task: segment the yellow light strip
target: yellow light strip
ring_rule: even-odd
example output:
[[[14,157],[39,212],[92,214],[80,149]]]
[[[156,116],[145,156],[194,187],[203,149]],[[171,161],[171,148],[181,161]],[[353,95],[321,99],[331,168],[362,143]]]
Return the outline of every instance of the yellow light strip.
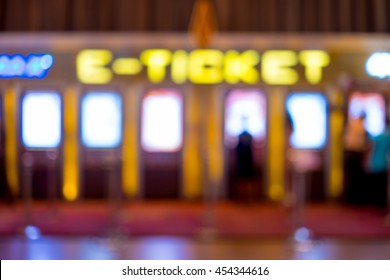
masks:
[[[139,147],[138,132],[138,121],[139,95],[132,91],[130,91],[124,96],[126,106],[124,107],[130,109],[125,112],[125,119],[122,156],[123,160],[122,173],[122,180],[123,184],[122,188],[124,193],[127,197],[133,197],[137,195],[139,190],[139,156],[138,151]]]
[[[17,159],[18,155],[17,140],[17,134],[16,127],[17,123],[15,111],[16,111],[16,94],[14,88],[10,88],[6,91],[4,99],[5,131],[5,154],[6,174],[8,183],[10,188],[14,195],[16,195],[19,193],[18,178],[18,164]]]
[[[269,173],[269,187],[268,194],[270,199],[276,201],[283,200],[284,192],[285,156],[285,112],[284,95],[282,89],[278,88],[271,88],[269,96],[269,145],[268,159]]]
[[[213,184],[217,185],[222,182],[223,174],[223,147],[222,124],[221,120],[222,114],[222,102],[219,98],[218,92],[212,92],[210,99],[207,130],[208,144],[208,148],[207,153],[209,164],[209,175],[211,180]]]
[[[78,157],[78,137],[77,133],[78,121],[78,116],[77,112],[78,104],[77,91],[72,87],[65,92],[64,99],[64,131],[65,129],[64,137],[64,175],[63,194],[65,199],[69,201],[73,201],[77,199],[79,195],[79,180]]]
[[[200,114],[199,109],[199,97],[195,91],[188,91],[184,100],[186,103],[184,107],[186,108],[185,113],[185,140],[183,150],[183,196],[186,198],[195,198],[199,197],[201,193],[202,171],[201,167],[200,148],[199,134],[198,131]]]
[[[343,133],[344,117],[343,113],[341,109],[342,97],[342,93],[337,92],[333,94],[334,98],[333,102],[336,107],[331,113],[330,120],[330,138],[330,148],[331,150],[329,180],[329,194],[331,198],[337,198],[342,194],[343,190]]]

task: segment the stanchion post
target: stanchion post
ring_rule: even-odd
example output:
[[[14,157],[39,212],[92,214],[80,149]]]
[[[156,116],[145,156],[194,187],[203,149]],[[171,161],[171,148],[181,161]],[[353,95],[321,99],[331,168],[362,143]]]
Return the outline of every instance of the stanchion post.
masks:
[[[33,157],[30,152],[26,152],[22,155],[23,173],[23,186],[24,216],[25,222],[24,232],[24,236],[29,239],[38,239],[40,236],[40,232],[39,228],[33,225],[32,212],[32,171],[34,163]]]
[[[209,179],[208,188],[208,192],[206,202],[206,208],[204,221],[205,225],[206,228],[214,232],[215,220],[215,201],[216,203],[215,194],[215,185],[213,181]]]
[[[49,204],[49,208],[50,214],[51,215],[55,216],[57,213],[57,168],[58,151],[56,150],[50,150],[46,152],[48,177],[47,188]],[[51,170],[52,169],[55,171],[51,172]]]
[[[209,239],[214,237],[216,233],[215,224],[215,202],[213,196],[213,191],[212,189],[214,188],[213,184],[210,182],[206,185],[209,189],[205,195],[204,204],[203,222],[203,226],[201,234],[205,239]]]
[[[217,234],[215,226],[215,208],[217,200],[218,194],[216,186],[216,182],[212,179],[209,173],[208,169],[207,169],[206,173],[206,180],[203,199],[204,205],[203,217],[202,222],[202,227],[200,233],[201,237],[206,240],[210,240],[214,238]],[[205,157],[208,168],[211,165],[210,153],[205,152]]]
[[[294,228],[294,230],[298,229],[303,226],[304,226],[304,209],[306,189],[305,179],[305,175],[303,171],[294,169],[293,178],[293,211],[292,216],[293,214],[292,224]]]
[[[293,181],[293,197],[292,220],[293,234],[292,239],[293,245],[295,250],[300,251],[305,251],[309,250],[312,246],[312,235],[310,230],[305,225],[304,211],[305,207],[306,199],[307,185],[306,178],[306,173],[308,169],[305,161],[308,159],[303,155],[301,156],[295,151],[292,159]]]
[[[106,163],[107,181],[108,194],[109,204],[110,217],[111,229],[114,233],[118,233],[119,228],[120,216],[120,209],[121,205],[120,190],[119,192],[120,185],[117,179],[118,177],[116,173],[116,168],[118,164],[117,156],[118,156],[117,152],[113,152],[113,153],[109,155]]]
[[[32,223],[32,212],[31,214],[32,208],[32,174],[33,162],[33,158],[31,154],[27,152],[25,152],[22,157],[23,169],[23,192],[24,210],[25,226],[31,225]]]

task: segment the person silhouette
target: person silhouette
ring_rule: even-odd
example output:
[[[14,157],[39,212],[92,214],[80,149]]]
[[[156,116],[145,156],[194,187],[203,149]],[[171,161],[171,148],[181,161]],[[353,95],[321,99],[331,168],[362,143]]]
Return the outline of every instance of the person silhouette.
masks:
[[[344,139],[344,145],[345,149],[344,154],[344,166],[345,194],[344,194],[346,203],[361,205],[367,202],[366,196],[364,191],[366,182],[366,170],[365,172],[366,158],[367,154],[370,149],[369,137],[364,125],[366,115],[363,111],[357,118],[348,119]]]
[[[253,200],[255,195],[254,185],[253,181],[255,174],[254,170],[253,147],[253,137],[250,133],[246,128],[246,119],[243,119],[243,124],[244,129],[238,136],[238,142],[235,149],[236,153],[237,174],[238,180],[238,190],[237,190],[239,198],[243,200]]]
[[[293,201],[293,148],[291,145],[291,138],[294,131],[294,125],[293,120],[291,115],[287,110],[286,113],[286,123],[285,146],[286,159],[285,174],[285,184],[286,182],[284,200],[283,202],[285,206],[289,207],[292,205]]]
[[[385,208],[387,203],[388,181],[388,167],[389,169],[388,162],[390,154],[390,119],[386,114],[386,126],[383,132],[378,135],[372,139],[372,148],[370,152],[369,159],[369,180],[370,184],[366,184],[366,193],[369,193],[370,203],[381,208]]]
[[[1,121],[0,124],[0,198],[4,199],[7,204],[10,205],[14,203],[15,199],[12,190],[11,190],[7,180],[5,157],[4,143],[5,139],[4,125]]]

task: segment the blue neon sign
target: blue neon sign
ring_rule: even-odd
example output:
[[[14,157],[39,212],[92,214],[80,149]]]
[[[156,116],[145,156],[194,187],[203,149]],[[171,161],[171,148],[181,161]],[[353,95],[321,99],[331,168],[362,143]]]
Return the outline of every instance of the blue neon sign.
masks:
[[[47,74],[50,68],[53,66],[54,60],[53,56],[49,54],[31,54],[26,57],[19,55],[12,55],[14,56],[6,55],[0,55],[0,78],[36,78],[40,79],[44,78]]]

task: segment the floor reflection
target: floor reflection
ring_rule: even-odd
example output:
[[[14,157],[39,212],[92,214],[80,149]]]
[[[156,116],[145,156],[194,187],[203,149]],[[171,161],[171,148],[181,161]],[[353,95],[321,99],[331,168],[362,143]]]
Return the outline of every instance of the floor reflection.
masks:
[[[45,236],[36,240],[31,240],[21,236],[0,238],[0,259],[100,259],[104,260],[115,259],[128,259],[155,260],[164,259],[168,260],[177,259],[390,259],[390,239],[334,239],[312,240],[307,245],[297,244],[290,240],[280,239],[216,239],[212,241],[208,240],[194,239],[165,236],[137,238],[124,237],[118,236],[102,238],[94,237],[78,237],[70,238]]]

